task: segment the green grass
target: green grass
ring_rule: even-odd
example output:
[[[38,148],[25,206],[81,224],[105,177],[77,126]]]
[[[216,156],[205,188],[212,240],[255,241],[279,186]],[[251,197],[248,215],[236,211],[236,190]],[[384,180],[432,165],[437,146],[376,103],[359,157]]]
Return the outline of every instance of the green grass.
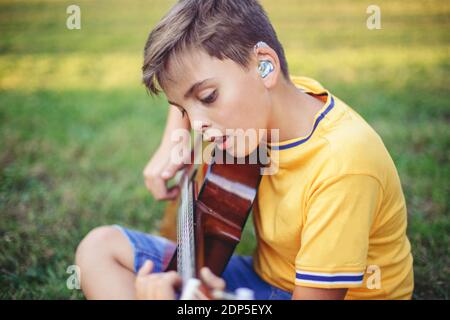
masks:
[[[167,108],[163,99],[151,99],[140,84],[140,66],[143,46],[148,32],[170,5],[170,1],[76,1],[82,12],[82,30],[69,31],[65,27],[67,1],[0,1],[0,295],[2,299],[31,299],[83,298],[80,291],[66,289],[67,267],[73,263],[75,248],[84,235],[95,226],[116,223],[154,233],[165,204],[155,202],[144,188],[141,171],[161,138]],[[450,75],[450,8],[446,1],[377,1],[382,11],[382,30],[369,31],[365,26],[367,1],[303,1],[282,0],[263,2],[285,47],[292,74],[312,76],[363,115],[382,137],[398,168],[407,202],[409,214],[408,234],[412,243],[415,267],[415,299],[450,299],[449,223],[450,97],[448,80]],[[254,238],[249,224],[237,252],[249,254],[254,246]]]

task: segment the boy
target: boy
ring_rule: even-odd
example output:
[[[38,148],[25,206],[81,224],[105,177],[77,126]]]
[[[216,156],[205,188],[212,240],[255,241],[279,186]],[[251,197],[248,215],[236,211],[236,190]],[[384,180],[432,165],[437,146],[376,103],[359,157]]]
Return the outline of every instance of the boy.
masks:
[[[278,170],[275,174],[263,176],[253,210],[258,247],[252,257],[234,256],[220,278],[202,269],[202,278],[211,287],[232,290],[239,287],[252,288],[259,299],[411,299],[413,287],[412,258],[406,232],[406,206],[396,168],[380,138],[359,115],[315,80],[304,77],[290,79],[283,49],[265,13],[256,0],[185,0],[177,3],[151,33],[145,46],[143,71],[145,84],[152,93],[158,93],[158,86],[164,91],[171,105],[164,137],[158,150],[144,171],[147,187],[157,199],[169,199],[176,196],[178,189],[167,189],[165,182],[173,176],[179,167],[171,162],[170,154],[174,144],[170,137],[174,129],[192,128],[236,156],[248,154],[256,148],[262,137],[248,144],[244,151],[238,151],[233,143],[239,136],[224,136],[227,129],[260,130],[279,129],[279,142],[267,137],[271,156],[276,155]],[[181,278],[175,273],[163,273],[175,244],[163,238],[144,234],[117,226],[93,229],[79,245],[76,258],[81,270],[82,288],[87,298],[124,298],[173,299]]]

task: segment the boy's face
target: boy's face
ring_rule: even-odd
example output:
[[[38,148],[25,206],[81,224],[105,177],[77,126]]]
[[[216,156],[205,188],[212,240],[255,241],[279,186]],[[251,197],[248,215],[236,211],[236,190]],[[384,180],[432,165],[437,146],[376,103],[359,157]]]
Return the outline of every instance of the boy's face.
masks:
[[[267,129],[270,110],[270,99],[266,88],[257,70],[257,63],[256,55],[252,56],[247,69],[229,59],[220,60],[211,56],[202,50],[190,50],[171,59],[168,63],[163,87],[170,104],[177,107],[188,116],[193,129],[204,134],[206,140],[213,139],[219,148],[225,149],[232,155],[236,157],[245,156],[255,150],[263,136],[259,129]]]

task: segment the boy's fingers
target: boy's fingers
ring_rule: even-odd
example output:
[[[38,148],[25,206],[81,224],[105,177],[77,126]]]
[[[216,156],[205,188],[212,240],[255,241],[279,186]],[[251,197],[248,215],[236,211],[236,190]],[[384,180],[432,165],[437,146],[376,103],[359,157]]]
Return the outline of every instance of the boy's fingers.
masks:
[[[176,198],[178,196],[179,192],[179,187],[175,186],[169,189],[165,189],[160,195],[161,196],[156,197],[158,201],[159,200],[172,200]]]
[[[169,180],[175,176],[177,172],[181,170],[191,163],[191,154],[189,151],[183,158],[179,159],[177,163],[173,162],[168,163],[162,172],[160,176],[165,180]]]
[[[204,283],[209,287],[214,289],[223,290],[225,289],[225,282],[222,278],[218,277],[211,272],[209,268],[205,267],[201,269],[200,274],[201,277]]]
[[[167,282],[174,287],[178,287],[181,286],[182,282],[182,278],[180,277],[178,273],[174,272],[168,272],[165,274],[166,280]]]
[[[175,176],[176,172],[184,166],[185,165],[182,163],[178,164],[172,163],[169,164],[168,164],[161,174],[161,178],[165,180],[167,180]]]
[[[148,274],[152,271],[154,265],[152,261],[150,260],[146,260],[144,264],[139,270],[137,276],[144,276]]]
[[[153,181],[153,187],[152,189],[154,197],[158,200],[166,200],[168,191],[167,188],[166,183],[163,179],[159,178]]]
[[[165,199],[170,200],[174,199],[178,196],[179,192],[179,187],[175,186],[175,187],[170,188],[167,193]]]

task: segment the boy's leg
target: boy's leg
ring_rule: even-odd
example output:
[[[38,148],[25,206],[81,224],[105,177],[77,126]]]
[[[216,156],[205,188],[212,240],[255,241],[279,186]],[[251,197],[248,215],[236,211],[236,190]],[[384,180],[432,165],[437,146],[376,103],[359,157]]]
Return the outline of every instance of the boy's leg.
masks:
[[[86,298],[91,299],[134,299],[134,280],[133,265],[134,255],[132,247],[120,230],[112,226],[103,226],[94,229],[84,238],[77,248],[76,257],[76,263],[80,268],[81,287]]]
[[[97,228],[90,232],[80,244],[77,250],[77,265],[79,265],[81,270],[81,283],[83,291],[88,299],[132,299],[135,297],[134,286],[135,274],[147,259],[154,261],[154,268],[153,272],[160,272],[164,270],[169,262],[175,249],[175,244],[166,239],[136,231],[130,230],[116,225]]]
[[[163,238],[115,226],[106,226],[94,229],[84,238],[77,249],[76,262],[81,270],[81,283],[84,294],[89,299],[133,299],[135,295],[134,290],[135,274],[147,259],[154,261],[154,272],[160,272],[165,269],[175,249],[175,244]],[[246,287],[254,290],[256,299],[290,299],[291,293],[272,286],[261,279],[253,269],[252,257],[244,256],[233,256],[222,275],[228,290],[233,291],[240,287]]]

